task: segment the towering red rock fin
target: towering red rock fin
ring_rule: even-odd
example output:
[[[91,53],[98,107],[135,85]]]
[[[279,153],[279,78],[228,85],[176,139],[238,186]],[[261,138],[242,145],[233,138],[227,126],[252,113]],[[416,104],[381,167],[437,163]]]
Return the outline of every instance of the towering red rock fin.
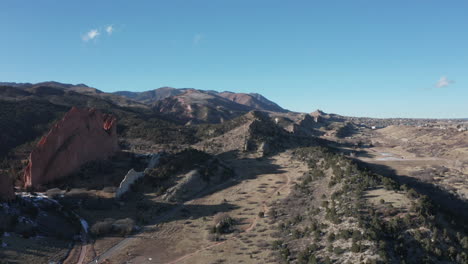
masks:
[[[66,113],[62,120],[58,121],[30,154],[29,163],[25,170],[24,179],[26,187],[35,187],[53,180],[64,177],[76,170],[83,164],[94,160],[105,159],[114,154],[118,149],[118,142],[116,130],[116,119],[113,115],[103,114],[94,108],[88,109],[81,109],[74,107]]]

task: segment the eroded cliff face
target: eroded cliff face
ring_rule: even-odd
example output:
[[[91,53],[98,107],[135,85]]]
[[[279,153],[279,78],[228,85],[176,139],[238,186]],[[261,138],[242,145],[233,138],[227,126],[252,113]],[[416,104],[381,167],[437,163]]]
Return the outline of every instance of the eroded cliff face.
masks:
[[[105,159],[114,154],[118,149],[118,142],[116,128],[116,119],[113,115],[103,114],[95,109],[80,109],[73,107],[60,121],[56,123],[46,136],[43,137],[35,148],[30,154],[29,161],[24,174],[25,187],[38,187],[43,184],[68,175],[76,170],[83,164],[94,160]]]
[[[6,201],[14,199],[15,195],[12,181],[11,180],[7,175],[0,175],[0,201]]]

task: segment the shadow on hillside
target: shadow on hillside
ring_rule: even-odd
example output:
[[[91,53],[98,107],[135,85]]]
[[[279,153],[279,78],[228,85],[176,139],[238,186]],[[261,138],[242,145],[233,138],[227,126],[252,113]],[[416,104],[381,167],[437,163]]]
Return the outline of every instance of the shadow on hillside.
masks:
[[[195,194],[188,199],[182,201],[172,202],[167,202],[161,199],[164,193],[157,195],[155,187],[145,186],[148,188],[135,188],[127,194],[123,200],[117,200],[113,198],[107,198],[97,195],[92,191],[80,190],[76,189],[64,198],[60,200],[63,205],[75,211],[92,225],[107,218],[119,219],[128,218],[134,219],[138,225],[147,226],[181,220],[188,220],[212,216],[221,212],[229,212],[239,208],[225,200],[217,204],[204,205],[198,204],[184,204],[184,202],[205,197],[211,194],[240,184],[244,181],[254,179],[263,174],[280,174],[286,172],[279,166],[273,163],[273,159],[268,157],[258,158],[244,158],[236,152],[223,154],[223,160],[233,168],[234,174],[223,182],[219,184],[211,184],[206,188]],[[139,185],[145,184],[142,180]]]
[[[338,153],[343,153],[347,155],[353,154],[357,157],[374,158],[375,158],[375,156],[365,149],[367,149],[371,147],[369,146],[358,146],[355,144],[348,142],[338,142],[325,139],[320,139],[320,143],[324,146],[331,148],[334,151]]]
[[[130,218],[136,221],[137,225],[145,226],[187,219],[194,219],[211,216],[221,212],[228,212],[237,208],[236,206],[227,202],[222,202],[219,204],[209,205],[205,205],[177,203],[173,203],[151,200],[152,196],[147,196],[140,193],[135,193],[123,202],[112,198],[106,198],[84,195],[77,197],[68,197],[59,199],[60,203],[70,209],[72,209],[89,222],[91,226],[96,223],[105,219],[111,218],[117,220],[119,219]]]
[[[273,159],[268,157],[256,158],[238,158],[240,154],[236,151],[229,153],[224,153],[223,157],[228,164],[234,169],[234,173],[233,177],[220,184],[212,186],[191,197],[191,199],[195,199],[202,198],[214,193],[240,184],[244,181],[254,179],[263,174],[280,174],[286,172],[279,166],[273,163]],[[215,215],[216,213],[223,212],[228,212],[239,208],[238,207],[225,201],[223,203],[215,205],[205,205],[183,204],[182,203],[173,205],[167,210],[171,211],[180,209],[180,211],[175,218],[162,221],[163,222],[168,222],[176,220],[197,218]],[[225,158],[230,157],[230,160]]]
[[[375,158],[375,156],[366,151],[363,151],[362,150],[354,152],[356,157],[365,158]]]
[[[70,243],[74,243],[75,234],[79,234],[79,224],[58,206],[44,199],[23,198],[19,195],[14,200],[0,204],[0,263],[28,263],[27,260],[35,259],[44,262],[47,260],[59,259],[69,248]]]
[[[157,217],[151,224],[169,223],[169,222],[183,220],[191,220],[200,218],[213,216],[219,213],[228,213],[233,210],[237,209],[239,208],[235,205],[226,202],[221,204],[209,205],[185,204],[167,204],[165,205],[168,210],[164,212],[166,216]],[[191,224],[187,222],[186,224]]]
[[[366,168],[379,174],[392,178],[401,184],[405,184],[414,189],[421,194],[426,195],[434,201],[438,205],[440,210],[452,216],[452,219],[457,221],[457,224],[463,226],[464,230],[468,229],[468,225],[465,220],[468,219],[468,203],[462,200],[455,195],[431,183],[421,181],[415,178],[404,175],[399,175],[395,170],[388,166],[384,165],[364,162],[360,160],[354,159],[355,162],[361,167]]]
[[[134,153],[120,151],[118,152],[108,160],[97,160],[86,163],[80,166],[80,168],[66,177],[55,179],[54,181],[44,184],[44,189],[49,190],[47,189],[58,188],[64,190],[74,188],[84,188],[90,190],[101,190],[107,187],[118,187],[120,183],[131,168],[137,171],[143,171],[146,167],[148,161],[143,157],[134,156]]]
[[[281,167],[273,163],[273,159],[270,157],[250,158],[242,157],[241,156],[239,151],[231,151],[218,155],[218,157],[224,160],[234,171],[234,175],[223,183],[213,186],[195,195],[192,199],[198,198],[202,198],[206,196],[214,193],[231,187],[239,184],[246,180],[254,179],[263,174],[281,174],[286,172],[285,170],[281,169]]]
[[[369,162],[365,162],[356,158],[351,159],[362,168],[366,168],[379,174],[393,179],[401,184],[405,184],[411,188],[415,189],[419,193],[427,196],[434,201],[434,203],[438,206],[440,211],[448,215],[450,221],[455,221],[457,225],[461,227],[465,230],[468,230],[468,224],[465,219],[468,219],[468,203],[450,192],[435,185],[429,182],[420,181],[419,179],[405,175],[400,175],[392,168],[388,166]],[[349,148],[353,148],[353,145],[346,143],[341,143],[324,139],[319,139],[318,142],[323,146],[327,147],[332,151],[336,153],[349,153]],[[365,150],[362,151],[356,152],[357,156],[362,157],[375,158]]]
[[[20,259],[26,259],[30,258],[35,257],[43,258],[51,256],[50,252],[54,252],[58,253],[64,250],[69,249],[69,241],[63,241],[63,243],[53,243],[54,247],[43,246],[48,244],[52,244],[52,242],[48,241],[48,238],[42,238],[41,241],[31,245],[31,242],[23,242],[24,238],[14,240],[14,243],[10,243],[10,239],[6,238],[3,243],[4,243],[8,246],[0,247],[0,257],[1,263],[18,263],[18,255]],[[54,258],[59,259],[61,255],[58,255]],[[41,253],[42,250],[48,253]]]

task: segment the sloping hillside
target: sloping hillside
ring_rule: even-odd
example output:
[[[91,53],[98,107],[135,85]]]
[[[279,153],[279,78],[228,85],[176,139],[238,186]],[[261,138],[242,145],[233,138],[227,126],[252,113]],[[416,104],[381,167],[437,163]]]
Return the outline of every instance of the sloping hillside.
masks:
[[[276,112],[285,112],[287,111],[275,103],[267,99],[261,95],[256,93],[251,93],[249,94],[243,93],[223,92],[218,94],[220,96],[228,99],[234,102],[259,110],[264,110]]]
[[[151,104],[155,102],[156,101],[164,99],[168,97],[178,95],[184,93],[185,89],[178,89],[170,87],[162,87],[157,89],[148,91],[140,92],[121,91],[115,92],[113,93],[115,94],[126,97],[139,102],[146,104]]]
[[[238,116],[251,110],[249,107],[236,103],[224,98],[215,95],[211,93],[197,90],[188,90],[185,92],[177,96],[173,96],[157,101],[153,105],[153,110],[157,112],[177,120],[185,122],[206,123],[220,123]]]
[[[121,137],[128,138],[140,138],[154,142],[172,142],[176,144],[183,142],[191,142],[192,132],[186,133],[185,128],[165,120],[151,110],[138,107],[127,107],[121,106],[112,101],[99,96],[75,92],[62,87],[58,88],[53,86],[35,85],[24,85],[20,87],[14,85],[10,86],[0,86],[0,123],[2,128],[0,132],[0,142],[2,147],[0,151],[0,159],[17,146],[33,141],[44,134],[50,127],[54,121],[62,117],[64,113],[74,106],[81,108],[95,108],[107,113],[113,113],[118,119],[118,132]]]
[[[66,93],[76,93],[90,96],[102,99],[113,103],[120,106],[130,107],[147,108],[147,106],[134,100],[132,100],[126,97],[115,94],[103,92],[95,88],[82,84],[73,85],[50,81],[51,82],[43,82],[34,84],[28,83],[16,83],[0,82],[0,99],[11,100],[17,100],[28,99],[35,96],[47,97],[53,95],[62,95]]]
[[[250,152],[262,156],[273,153],[288,146],[296,144],[301,138],[289,133],[270,119],[267,114],[259,111],[252,111],[244,115],[235,119],[226,122],[222,124],[199,126],[197,136],[203,140],[196,144],[196,148],[212,153],[222,153],[234,151],[237,152]]]
[[[144,104],[149,105],[155,104],[159,105],[158,101],[173,97],[177,98],[182,97],[186,100],[191,100],[196,101],[202,97],[209,98],[218,102],[222,102],[226,99],[240,105],[244,106],[249,110],[258,110],[278,112],[288,112],[280,106],[261,95],[256,93],[235,93],[226,91],[222,92],[200,90],[189,88],[183,88],[179,89],[170,87],[163,87],[153,90],[141,92],[135,92],[123,91],[115,92],[114,94],[126,97]],[[235,110],[240,107],[238,106],[231,105],[231,110]],[[190,99],[186,98],[190,95]]]

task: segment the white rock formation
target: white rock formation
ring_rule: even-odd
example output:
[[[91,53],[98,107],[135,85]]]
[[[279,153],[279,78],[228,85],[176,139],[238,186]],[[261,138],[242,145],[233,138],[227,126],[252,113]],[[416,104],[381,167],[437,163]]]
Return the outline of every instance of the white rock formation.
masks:
[[[158,165],[160,156],[160,154],[152,154],[151,157],[147,167],[143,172],[138,172],[133,169],[130,170],[123,179],[115,193],[115,198],[119,199],[124,194],[128,191],[133,183],[144,176],[146,171],[153,168]]]

